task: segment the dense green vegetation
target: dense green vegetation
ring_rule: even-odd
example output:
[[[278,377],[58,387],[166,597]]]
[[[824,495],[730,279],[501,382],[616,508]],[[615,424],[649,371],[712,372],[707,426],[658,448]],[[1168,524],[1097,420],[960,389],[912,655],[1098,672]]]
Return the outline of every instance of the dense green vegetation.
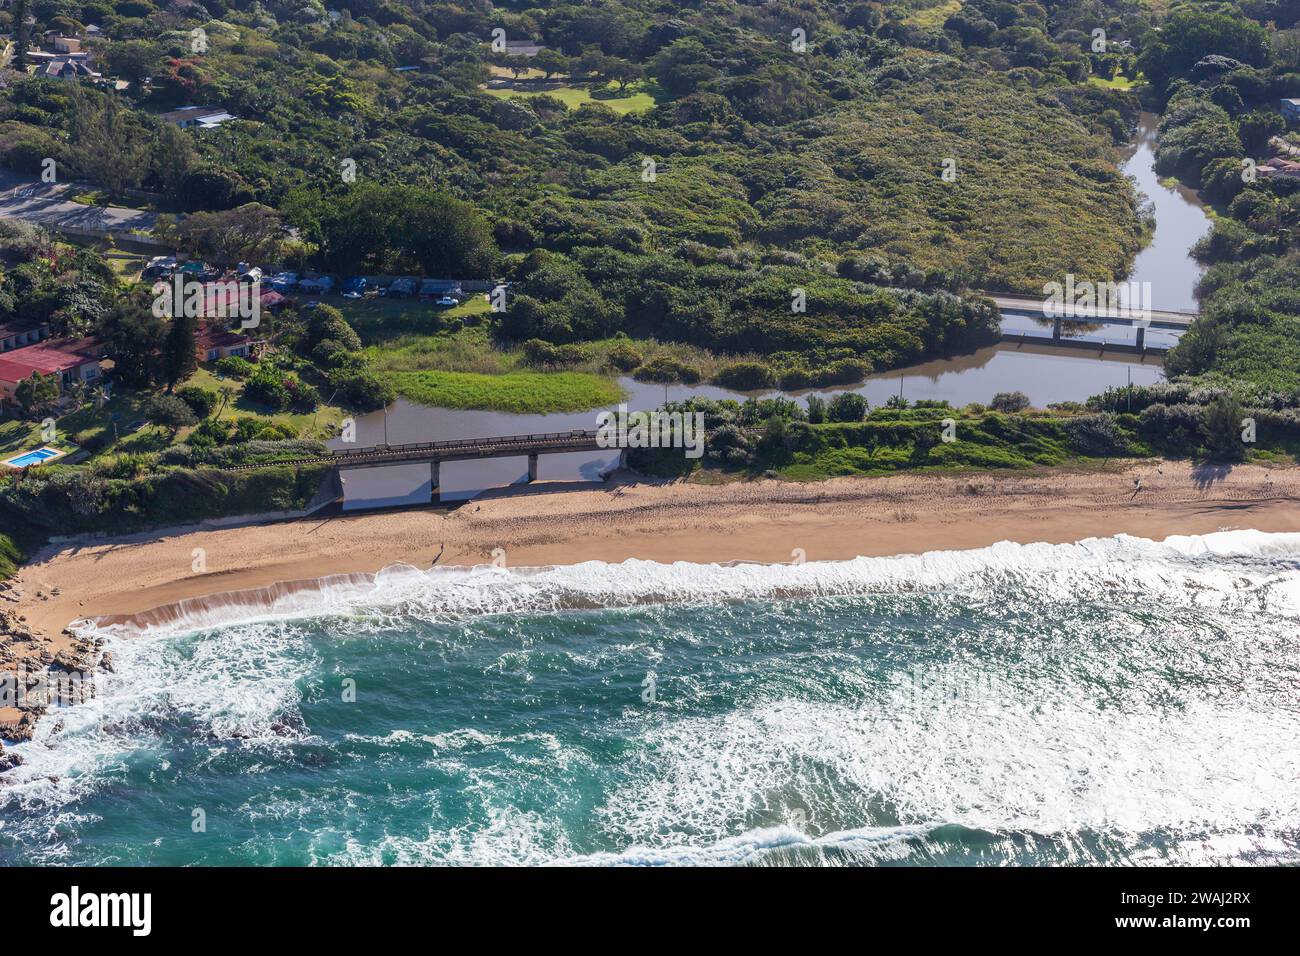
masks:
[[[1300,96],[1300,56],[1297,52],[1297,11],[1293,6],[1242,4],[1185,5],[1172,13],[1159,42],[1144,50],[1139,60],[1165,110],[1159,129],[1158,169],[1197,187],[1220,210],[1211,233],[1200,242],[1195,253],[1209,268],[1198,289],[1203,315],[1165,362],[1171,377],[1240,390],[1252,385],[1277,392],[1296,392],[1300,384],[1300,181],[1254,174],[1248,168],[1275,154],[1270,139],[1283,133],[1286,125],[1275,109],[1278,98]],[[1273,23],[1283,31],[1272,32],[1263,24]]]
[[[162,230],[210,258],[281,257],[334,270],[507,277],[518,282],[510,309],[492,319],[500,340],[566,342],[627,335],[768,355],[776,378],[834,380],[823,368],[851,360],[863,373],[986,344],[995,335],[986,306],[962,297],[973,287],[1033,292],[1064,272],[1098,280],[1123,274],[1145,235],[1130,187],[1115,171],[1107,146],[1128,136],[1138,109],[1133,95],[1088,85],[1087,34],[1060,12],[1034,4],[846,3],[809,0],[795,9],[724,1],[667,8],[656,0],[511,4],[377,2],[332,18],[278,3],[224,2],[171,15],[165,32],[150,27],[148,2],[47,3],[35,5],[38,19],[97,20],[104,30],[103,63],[131,86],[118,95],[16,77],[0,115],[0,154],[12,168],[35,172],[44,156],[120,198],[140,187],[189,218]],[[163,110],[198,101],[224,105],[240,121],[189,135],[155,118]],[[494,52],[487,41],[496,27],[546,47],[535,59]],[[204,30],[204,50],[193,49],[193,28]],[[606,107],[640,95],[635,109]]]
[[[455,309],[374,298],[263,314],[261,355],[195,367],[193,323],[155,316],[136,261],[111,248],[74,247],[28,227],[0,223],[0,319],[47,321],[56,336],[101,335],[109,344],[115,389],[62,395],[53,381],[33,378],[19,393],[24,421],[4,423],[3,447],[28,447],[44,414],[58,416],[57,446],[85,453],[84,465],[51,464],[0,479],[0,510],[23,534],[130,528],[228,513],[302,507],[320,474],[275,463],[316,454],[345,416],[383,407],[397,395],[445,407],[554,412],[616,402],[616,374],[646,382],[707,381],[739,389],[839,387],[878,371],[980,347],[996,335],[996,312],[979,291],[1035,292],[1070,272],[1079,280],[1121,278],[1151,228],[1114,159],[1143,106],[1161,111],[1158,169],[1199,189],[1220,215],[1202,246],[1204,317],[1169,358],[1167,391],[1101,396],[1088,405],[1029,411],[1013,394],[984,407],[867,407],[852,395],[827,403],[710,405],[709,464],[751,475],[773,470],[795,479],[916,468],[1022,468],[1116,455],[1293,456],[1300,377],[1300,189],[1277,177],[1242,178],[1243,160],[1266,158],[1283,129],[1276,98],[1300,95],[1300,35],[1295,4],[1269,0],[1201,0],[1154,5],[1141,0],[951,0],[662,3],[658,0],[369,0],[331,17],[320,5],[220,0],[164,8],[148,0],[38,0],[33,35],[99,24],[95,61],[125,88],[48,81],[9,70],[0,104],[0,165],[33,177],[51,160],[79,203],[118,202],[163,212],[157,236],[198,259],[322,271],[508,281],[504,312],[476,296]],[[158,115],[185,104],[218,104],[239,118],[216,129],[181,130]],[[528,59],[489,46],[495,27],[545,48]],[[1242,445],[1240,418],[1258,421],[1258,443]],[[229,464],[267,464],[261,472],[217,472]],[[936,437],[944,418],[957,422],[954,442]]]
[[[866,410],[859,397],[848,392],[828,402],[811,403],[807,411],[786,400],[711,401],[702,399],[670,406],[673,411],[703,412],[707,435],[704,458],[698,462],[684,460],[679,451],[633,450],[630,464],[651,473],[676,475],[704,465],[747,475],[773,474],[797,480],[921,470],[939,471],[1031,468],[1111,458],[1159,455],[1239,461],[1251,454],[1258,460],[1292,461],[1300,450],[1300,398],[1255,391],[1245,405],[1231,390],[1171,384],[1109,392],[1086,403],[1070,403],[1018,414],[997,410],[1022,406],[1015,393],[999,396],[990,407],[977,404],[954,410],[945,402],[893,400],[881,408]],[[1256,423],[1256,437],[1249,449],[1242,439],[1242,420],[1247,417]]]

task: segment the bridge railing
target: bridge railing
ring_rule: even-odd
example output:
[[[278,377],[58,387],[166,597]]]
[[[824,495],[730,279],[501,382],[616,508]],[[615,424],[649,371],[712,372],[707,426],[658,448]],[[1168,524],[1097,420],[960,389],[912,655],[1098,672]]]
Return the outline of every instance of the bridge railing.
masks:
[[[489,446],[514,445],[526,446],[566,440],[592,440],[598,435],[598,431],[577,429],[566,432],[558,432],[451,440],[438,442],[409,443],[380,445],[335,452],[334,457],[341,459],[363,456],[434,452]]]

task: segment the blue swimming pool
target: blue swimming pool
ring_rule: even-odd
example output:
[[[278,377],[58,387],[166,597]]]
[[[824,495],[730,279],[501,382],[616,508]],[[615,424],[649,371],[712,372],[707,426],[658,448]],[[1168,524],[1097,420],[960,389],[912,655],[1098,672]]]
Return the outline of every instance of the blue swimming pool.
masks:
[[[24,468],[34,464],[38,464],[59,456],[63,453],[55,449],[44,447],[5,461],[5,464],[15,467]]]

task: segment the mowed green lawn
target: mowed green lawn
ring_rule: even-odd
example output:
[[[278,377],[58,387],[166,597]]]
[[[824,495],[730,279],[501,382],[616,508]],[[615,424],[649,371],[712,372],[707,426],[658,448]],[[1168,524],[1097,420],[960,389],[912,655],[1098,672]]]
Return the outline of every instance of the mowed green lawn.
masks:
[[[620,115],[647,111],[657,104],[651,83],[631,83],[624,92],[620,93],[616,84],[612,82],[603,87],[591,88],[584,86],[564,85],[534,89],[505,88],[487,90],[488,94],[501,98],[523,97],[527,98],[543,95],[549,95],[563,102],[568,109],[575,110],[588,103],[596,103],[607,107]]]

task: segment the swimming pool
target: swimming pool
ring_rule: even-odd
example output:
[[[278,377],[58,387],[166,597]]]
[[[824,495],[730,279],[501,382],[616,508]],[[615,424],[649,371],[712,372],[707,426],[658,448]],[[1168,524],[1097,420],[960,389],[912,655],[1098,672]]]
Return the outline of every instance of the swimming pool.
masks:
[[[48,447],[41,448],[7,460],[3,463],[12,467],[23,468],[62,456],[64,452]]]

